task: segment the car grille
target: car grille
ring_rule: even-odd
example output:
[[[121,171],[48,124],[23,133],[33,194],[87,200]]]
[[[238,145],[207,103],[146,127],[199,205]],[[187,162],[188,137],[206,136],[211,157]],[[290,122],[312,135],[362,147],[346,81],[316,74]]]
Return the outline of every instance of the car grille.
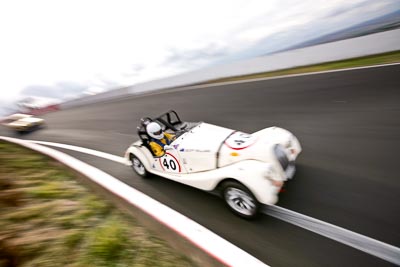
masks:
[[[289,159],[288,159],[287,155],[284,150],[284,149],[281,145],[277,144],[279,145],[275,145],[274,150],[275,155],[277,158],[284,171],[289,167],[290,163]]]

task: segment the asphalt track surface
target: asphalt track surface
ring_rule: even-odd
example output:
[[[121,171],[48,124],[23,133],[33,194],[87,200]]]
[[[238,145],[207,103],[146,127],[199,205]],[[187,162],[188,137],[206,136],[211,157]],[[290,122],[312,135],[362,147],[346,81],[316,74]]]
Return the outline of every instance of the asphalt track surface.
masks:
[[[204,121],[214,124],[251,133],[269,126],[278,126],[288,129],[298,137],[303,147],[303,152],[297,160],[298,170],[294,179],[287,184],[285,192],[280,195],[279,206],[313,217],[395,246],[400,248],[400,182],[399,178],[400,122],[400,65],[373,68],[217,86],[188,90],[178,90],[133,97],[55,112],[44,116],[49,128],[21,136],[20,138],[55,142],[80,146],[122,156],[127,147],[137,138],[135,129],[141,117],[157,115],[174,108],[184,121]],[[390,263],[319,235],[263,214],[257,221],[246,221],[231,214],[218,197],[159,177],[144,180],[135,175],[130,168],[108,160],[67,150],[59,149],[104,171],[198,222],[271,266],[392,266]],[[1,129],[0,134],[14,136],[11,132]]]

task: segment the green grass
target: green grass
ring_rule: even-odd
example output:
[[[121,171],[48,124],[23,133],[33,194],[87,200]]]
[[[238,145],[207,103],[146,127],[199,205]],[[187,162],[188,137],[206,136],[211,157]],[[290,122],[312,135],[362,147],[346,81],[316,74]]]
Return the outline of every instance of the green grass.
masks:
[[[245,80],[263,78],[274,77],[295,74],[323,71],[340,69],[347,68],[367,66],[400,62],[400,51],[386,53],[370,56],[355,58],[339,61],[313,65],[293,68],[276,71],[253,74],[249,75],[239,76],[224,78],[205,82],[205,84],[225,82]]]
[[[67,266],[75,267],[86,266],[108,266],[112,267],[129,266],[196,266],[191,260],[168,246],[166,242],[153,235],[145,228],[139,225],[131,218],[122,213],[111,203],[100,198],[78,183],[73,173],[46,157],[19,146],[0,141],[0,266],[6,266],[7,257],[16,259],[19,266],[38,266],[42,267]]]

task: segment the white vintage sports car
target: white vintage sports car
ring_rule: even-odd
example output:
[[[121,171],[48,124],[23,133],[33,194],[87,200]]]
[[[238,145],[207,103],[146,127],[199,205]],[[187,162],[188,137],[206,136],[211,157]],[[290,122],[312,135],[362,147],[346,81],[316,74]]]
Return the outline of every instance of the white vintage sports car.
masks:
[[[175,111],[170,111],[154,119],[148,118],[143,118],[138,129],[139,140],[131,145],[126,151],[125,156],[127,162],[139,176],[146,177],[150,173],[170,179],[202,190],[219,192],[230,209],[239,216],[246,218],[252,218],[257,215],[261,204],[272,205],[278,201],[278,194],[285,181],[292,178],[295,172],[295,160],[301,151],[301,147],[296,137],[287,130],[276,127],[271,127],[249,134],[218,126],[202,122],[182,122]],[[159,122],[165,132],[176,134],[176,138],[171,144],[164,147],[165,153],[162,157],[156,157],[152,154],[149,144],[150,138],[147,133],[145,127],[151,121]]]
[[[45,126],[45,122],[43,118],[34,117],[33,115],[17,113],[9,116],[3,119],[2,118],[1,124],[6,127],[19,133],[23,133],[31,131]]]

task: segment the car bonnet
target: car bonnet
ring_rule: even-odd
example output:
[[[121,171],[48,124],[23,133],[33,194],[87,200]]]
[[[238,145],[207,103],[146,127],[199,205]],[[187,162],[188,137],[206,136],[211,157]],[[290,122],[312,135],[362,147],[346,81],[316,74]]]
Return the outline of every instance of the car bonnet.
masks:
[[[173,146],[180,152],[218,152],[221,146],[228,136],[230,136],[234,131],[234,130],[210,124],[206,123],[202,123],[195,127],[183,135],[173,142]]]

